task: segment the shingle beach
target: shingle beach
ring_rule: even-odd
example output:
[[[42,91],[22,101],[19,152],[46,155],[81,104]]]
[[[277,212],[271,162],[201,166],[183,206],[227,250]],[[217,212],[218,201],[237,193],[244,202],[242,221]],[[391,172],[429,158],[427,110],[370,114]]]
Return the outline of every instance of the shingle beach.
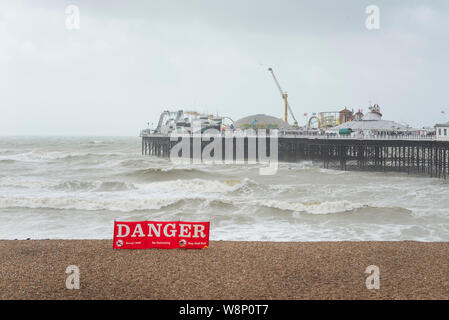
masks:
[[[245,242],[211,241],[209,249],[200,250],[112,250],[112,240],[1,240],[0,245],[0,299],[311,299],[449,299],[449,243],[425,242]],[[70,265],[77,265],[80,271],[80,290],[70,290],[66,288],[66,268]],[[365,282],[368,275],[365,271],[369,265],[379,266],[381,288],[368,290]]]

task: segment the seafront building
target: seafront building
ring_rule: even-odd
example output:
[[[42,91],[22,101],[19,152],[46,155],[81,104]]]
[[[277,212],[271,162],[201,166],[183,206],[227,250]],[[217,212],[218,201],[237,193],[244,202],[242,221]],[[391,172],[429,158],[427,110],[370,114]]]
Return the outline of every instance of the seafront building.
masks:
[[[443,141],[449,141],[449,122],[442,124],[436,124],[435,128],[436,130],[436,140]]]

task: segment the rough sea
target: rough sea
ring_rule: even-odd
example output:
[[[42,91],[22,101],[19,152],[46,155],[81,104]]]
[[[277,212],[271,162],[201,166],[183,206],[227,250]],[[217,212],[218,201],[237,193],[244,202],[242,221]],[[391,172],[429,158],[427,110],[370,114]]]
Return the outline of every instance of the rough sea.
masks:
[[[141,155],[141,146],[139,137],[124,138],[86,137],[0,137],[0,239],[112,239],[114,220],[158,220],[211,221],[211,240],[288,241],[396,240],[449,241],[449,182],[439,179],[395,173],[326,170],[311,162],[281,163],[276,175],[265,176],[259,175],[260,165],[219,165],[203,164],[195,165],[175,164],[166,159]]]

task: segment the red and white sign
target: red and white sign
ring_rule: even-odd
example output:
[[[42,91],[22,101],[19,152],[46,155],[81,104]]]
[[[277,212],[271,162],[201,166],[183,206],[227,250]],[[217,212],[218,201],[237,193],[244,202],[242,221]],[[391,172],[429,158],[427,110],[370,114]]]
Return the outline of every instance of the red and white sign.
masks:
[[[209,244],[209,236],[210,222],[196,222],[174,221],[169,222],[155,221],[120,222],[115,220],[114,226],[113,249],[147,249],[151,248],[168,249],[184,248],[187,249],[199,249],[208,248]]]

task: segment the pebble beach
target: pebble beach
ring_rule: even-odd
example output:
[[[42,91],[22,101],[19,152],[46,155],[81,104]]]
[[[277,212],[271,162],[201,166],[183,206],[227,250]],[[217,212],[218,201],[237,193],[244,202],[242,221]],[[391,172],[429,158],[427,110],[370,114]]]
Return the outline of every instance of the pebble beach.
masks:
[[[112,240],[0,240],[0,299],[166,299],[170,300],[199,299],[262,299],[273,300],[288,299],[449,299],[449,242],[415,242],[411,241],[391,242],[249,242],[211,241],[209,249],[200,250],[112,250]],[[77,265],[80,271],[80,289],[66,289],[66,268],[70,265]],[[366,289],[366,278],[370,275],[364,272],[369,265],[379,266],[380,289]]]

